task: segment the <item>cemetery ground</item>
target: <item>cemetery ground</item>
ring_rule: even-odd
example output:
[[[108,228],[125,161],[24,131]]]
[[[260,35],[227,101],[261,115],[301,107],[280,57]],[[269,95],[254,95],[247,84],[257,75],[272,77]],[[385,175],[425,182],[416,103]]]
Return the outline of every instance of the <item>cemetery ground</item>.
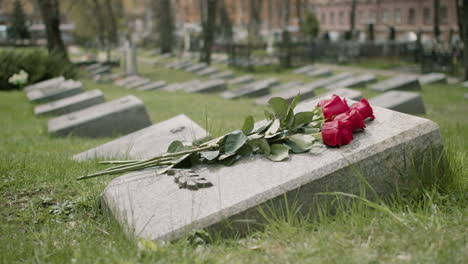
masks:
[[[47,136],[46,119],[33,116],[33,105],[27,101],[23,92],[0,92],[0,112],[2,124],[0,131],[0,241],[0,263],[152,263],[157,261],[166,263],[257,262],[290,263],[461,263],[468,258],[468,102],[462,97],[467,89],[459,85],[424,85],[421,93],[428,113],[422,116],[434,120],[440,127],[449,162],[436,184],[421,184],[413,190],[399,193],[385,201],[369,202],[363,198],[372,191],[363,184],[363,196],[352,199],[352,203],[343,200],[343,195],[336,195],[338,208],[332,213],[325,208],[318,208],[318,214],[306,216],[295,215],[296,207],[271,208],[271,212],[265,212],[265,224],[262,229],[254,230],[246,237],[229,236],[221,237],[217,234],[190,234],[175,242],[163,244],[158,242],[128,239],[113,219],[101,213],[98,196],[112,177],[108,176],[85,181],[75,181],[76,177],[100,169],[95,161],[79,163],[69,159],[72,155],[109,141],[109,139],[55,138]],[[144,102],[154,124],[183,113],[208,130],[213,137],[242,127],[244,116],[253,115],[257,121],[263,118],[263,107],[254,104],[254,99],[224,100],[218,95],[208,95],[158,91],[145,92],[125,89],[111,84],[97,84],[85,78],[80,78],[86,90],[101,89],[108,101],[132,93]],[[154,67],[140,63],[141,74],[154,80],[162,79],[172,82],[203,78],[181,71],[169,70],[161,66]],[[264,69],[256,74],[257,79],[275,77],[284,82],[288,80],[314,80],[284,71],[278,73]],[[367,98],[378,94],[363,88],[359,88]]]

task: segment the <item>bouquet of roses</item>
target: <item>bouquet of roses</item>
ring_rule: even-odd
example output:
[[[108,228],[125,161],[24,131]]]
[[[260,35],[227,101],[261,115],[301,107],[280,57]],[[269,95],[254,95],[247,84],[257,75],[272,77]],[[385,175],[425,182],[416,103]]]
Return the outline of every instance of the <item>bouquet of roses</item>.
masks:
[[[166,153],[146,160],[103,161],[99,164],[112,164],[117,165],[99,172],[83,176],[77,179],[85,179],[105,175],[116,174],[148,168],[158,168],[158,173],[165,173],[173,168],[190,167],[202,163],[208,164],[219,163],[229,166],[243,157],[255,154],[261,154],[273,161],[282,161],[289,158],[289,153],[319,152],[324,148],[324,144],[331,147],[349,144],[353,138],[353,132],[365,128],[364,119],[374,119],[373,111],[367,100],[363,99],[359,102],[349,106],[344,98],[334,95],[330,99],[321,101],[312,111],[294,113],[294,109],[299,101],[299,94],[291,102],[279,97],[270,99],[269,104],[273,112],[265,110],[266,121],[255,124],[252,115],[246,118],[241,129],[198,145],[177,141],[171,142]]]

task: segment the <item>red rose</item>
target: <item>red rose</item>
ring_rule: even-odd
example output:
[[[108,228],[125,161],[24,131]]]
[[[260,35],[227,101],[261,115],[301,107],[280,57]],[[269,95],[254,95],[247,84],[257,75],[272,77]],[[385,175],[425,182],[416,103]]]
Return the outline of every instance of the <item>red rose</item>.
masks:
[[[357,130],[358,129],[364,129],[365,125],[363,119],[359,113],[356,109],[351,109],[351,110],[345,113],[338,115],[334,118],[334,120],[338,120],[340,121],[349,123],[353,131]]]
[[[364,98],[359,101],[361,102],[356,103],[351,106],[351,109],[354,109],[358,111],[362,118],[364,120],[368,118],[375,119],[375,117],[373,114],[373,110],[368,101]]]
[[[345,145],[350,143],[353,138],[352,129],[349,122],[344,122],[339,120],[335,120],[323,124],[321,131],[322,139],[325,144],[329,146],[340,146]]]
[[[322,107],[322,111],[324,116],[328,121],[332,120],[335,116],[346,112],[349,110],[349,106],[348,106],[346,101],[343,97],[343,99],[336,95],[332,95],[332,98],[328,100],[324,100],[320,102],[319,102],[318,106]]]

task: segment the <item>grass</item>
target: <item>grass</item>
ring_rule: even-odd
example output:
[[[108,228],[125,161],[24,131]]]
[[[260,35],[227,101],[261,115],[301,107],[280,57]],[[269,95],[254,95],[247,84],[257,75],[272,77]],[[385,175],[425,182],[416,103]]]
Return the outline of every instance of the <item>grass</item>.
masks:
[[[468,207],[467,169],[468,103],[462,98],[467,88],[449,85],[429,85],[423,87],[422,95],[427,109],[426,117],[438,123],[447,148],[450,162],[445,177],[451,177],[451,185],[419,187],[411,194],[401,194],[384,203],[373,203],[374,209],[358,198],[346,208],[340,205],[333,215],[324,209],[314,216],[300,217],[292,207],[288,211],[271,210],[263,230],[251,232],[247,237],[205,238],[192,235],[172,243],[163,244],[127,238],[115,222],[101,213],[98,201],[99,195],[111,178],[107,177],[86,181],[75,182],[75,177],[99,168],[93,162],[77,163],[68,159],[71,155],[101,144],[111,139],[53,138],[46,135],[46,118],[33,117],[33,105],[27,102],[23,92],[0,92],[0,112],[2,123],[0,134],[0,263],[195,263],[230,262],[234,263],[259,262],[286,263],[464,263],[468,257]],[[183,112],[207,129],[215,136],[239,128],[245,116],[252,115],[258,120],[262,118],[263,108],[255,105],[251,99],[226,101],[215,95],[202,95],[179,93],[131,91],[106,84],[99,84],[83,79],[86,89],[100,88],[108,100],[132,93],[143,100],[154,124]],[[143,75],[156,79],[162,79],[174,82],[193,78],[194,75],[141,64],[140,69]],[[262,78],[274,76],[284,81],[302,78],[305,82],[312,80],[284,71],[280,73],[266,71],[257,74]],[[375,95],[361,87],[366,96]],[[350,203],[338,197],[337,203]]]

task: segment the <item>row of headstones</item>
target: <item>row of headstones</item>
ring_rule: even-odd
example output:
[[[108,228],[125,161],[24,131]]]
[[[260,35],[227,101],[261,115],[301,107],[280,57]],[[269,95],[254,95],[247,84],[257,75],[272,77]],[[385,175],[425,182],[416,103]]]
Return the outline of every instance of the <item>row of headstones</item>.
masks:
[[[106,102],[102,91],[97,89],[89,91],[85,91],[81,82],[71,80],[67,80],[62,76],[24,87],[26,95],[30,102],[41,104],[35,106],[34,111],[35,115],[40,116],[56,116],[48,120],[48,134],[55,136],[66,136],[71,135],[85,137],[106,137],[118,134],[126,134],[151,125],[151,121],[144,104],[141,100],[132,95],[127,96]]]
[[[354,77],[345,78],[339,82],[328,85],[325,88],[332,90],[338,88],[344,88],[362,87],[372,83],[376,83],[369,87],[371,90],[384,93],[375,97],[374,97],[369,100],[371,104],[402,112],[410,114],[425,114],[425,108],[421,95],[415,90],[420,90],[422,85],[437,83],[446,83],[447,79],[446,75],[441,73],[430,73],[418,77],[403,75],[395,76],[391,78],[378,82],[375,76],[371,74],[366,74]],[[299,74],[305,74],[312,77],[316,77],[319,73],[324,74],[328,74],[327,70],[321,69],[313,65],[308,65],[294,70],[294,73]],[[405,90],[413,90],[411,91],[403,91]]]

